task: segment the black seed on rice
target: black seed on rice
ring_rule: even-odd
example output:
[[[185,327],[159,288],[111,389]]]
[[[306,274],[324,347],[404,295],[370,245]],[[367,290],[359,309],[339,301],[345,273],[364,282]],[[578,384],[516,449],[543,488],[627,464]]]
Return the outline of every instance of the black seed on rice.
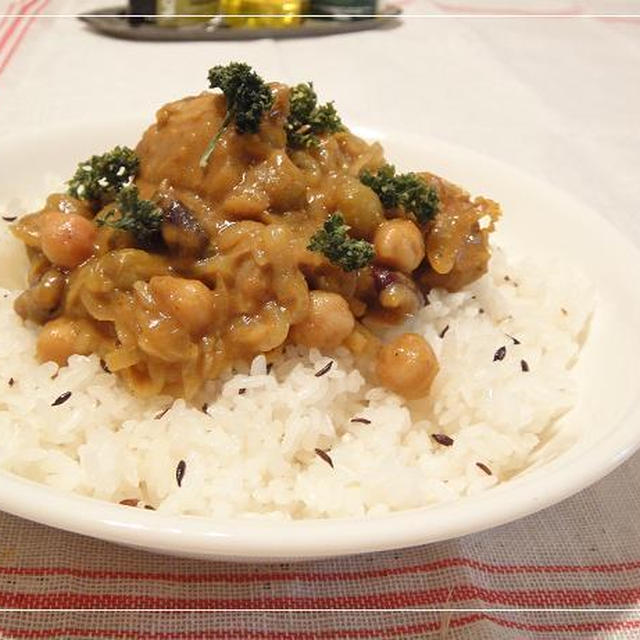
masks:
[[[268,363],[266,367],[266,370],[267,374],[270,374],[271,371],[273,366],[273,363]]]
[[[365,418],[357,417],[352,419],[351,418],[350,422],[354,423],[371,424],[371,420]]]
[[[12,377],[10,377],[8,381],[8,386],[11,387],[15,384],[15,379]]]
[[[66,391],[59,396],[53,401],[51,406],[58,406],[63,404],[64,403],[71,397],[72,393],[71,391]]]
[[[524,359],[520,361],[521,366],[521,370],[524,372],[529,372],[530,370],[528,363],[524,360]]]
[[[238,394],[240,395],[244,395],[246,393],[247,389],[245,388],[241,388],[238,390]]]
[[[175,473],[176,477],[177,484],[180,488],[185,474],[186,468],[186,463],[184,460],[180,460],[177,465]]]
[[[120,500],[119,504],[124,506],[137,507],[139,502],[140,501],[136,498],[132,498],[128,499]]]
[[[486,311],[482,308],[479,308],[478,313],[480,314],[484,314],[485,312]]]
[[[431,434],[431,437],[439,444],[443,446],[451,446],[454,444],[454,440],[449,436],[445,434]]]
[[[508,282],[509,280],[510,282],[510,278],[509,275],[505,275],[504,277],[504,281]]]
[[[501,361],[505,358],[506,354],[506,347],[502,345],[495,353],[493,359],[494,363],[496,361]]]
[[[111,372],[106,363],[102,358],[100,361],[100,365],[104,372],[108,373],[112,373]]]
[[[484,464],[480,462],[475,462],[476,466],[488,475],[492,475],[492,472],[490,468]]]
[[[568,311],[564,308],[561,308],[561,310],[562,314],[566,316],[568,315]]]
[[[17,216],[2,216],[2,220],[3,220],[6,222],[14,222],[17,218]]]
[[[448,324],[447,324],[439,334],[439,338],[443,339],[448,331],[450,327]]]
[[[202,405],[201,410],[203,413],[207,413],[209,405],[206,402]]]
[[[154,416],[154,419],[157,420],[161,419],[169,410],[171,407],[169,406],[162,410]]]
[[[512,340],[514,345],[520,345],[521,343],[521,341],[509,334],[505,334],[506,336]]]
[[[333,361],[329,361],[325,366],[314,374],[315,377],[319,377],[323,376],[327,373],[329,372],[333,365]]]
[[[315,448],[315,452],[318,457],[319,457],[333,468],[335,467],[331,458],[326,452],[321,449],[317,448]]]
[[[148,510],[152,510],[155,511],[156,509],[152,505],[146,504],[144,505],[144,509]]]

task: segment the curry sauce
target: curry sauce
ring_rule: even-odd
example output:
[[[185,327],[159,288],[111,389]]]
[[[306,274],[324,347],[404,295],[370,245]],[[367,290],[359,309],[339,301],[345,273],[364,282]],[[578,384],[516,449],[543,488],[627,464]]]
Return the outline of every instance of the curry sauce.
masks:
[[[360,358],[374,360],[372,369],[382,385],[405,395],[425,395],[439,368],[433,352],[423,337],[406,333],[385,346],[377,336],[378,328],[402,323],[424,305],[425,295],[433,286],[456,290],[485,273],[490,255],[488,238],[499,213],[498,204],[483,198],[472,199],[464,190],[430,173],[418,174],[439,196],[436,216],[423,225],[401,207],[385,208],[376,192],[358,178],[364,170],[374,172],[386,163],[381,145],[368,143],[346,130],[321,136],[316,146],[290,149],[285,128],[289,110],[289,87],[272,83],[273,100],[256,133],[240,133],[229,126],[221,136],[205,167],[201,166],[202,153],[222,124],[228,107],[224,95],[208,93],[164,105],[136,147],[139,169],[134,185],[163,212],[160,237],[152,244],[141,243],[132,233],[99,223],[115,213],[113,202],[97,210],[86,201],[63,194],[51,194],[42,210],[21,218],[13,231],[25,244],[30,258],[29,286],[14,304],[19,315],[42,326],[37,342],[38,358],[64,365],[72,354],[95,354],[138,395],[166,393],[192,399],[205,382],[262,353],[273,360],[288,343],[330,351],[344,344]],[[311,236],[337,211],[344,219],[353,238],[369,242],[376,251],[372,263],[348,272],[308,246]]]

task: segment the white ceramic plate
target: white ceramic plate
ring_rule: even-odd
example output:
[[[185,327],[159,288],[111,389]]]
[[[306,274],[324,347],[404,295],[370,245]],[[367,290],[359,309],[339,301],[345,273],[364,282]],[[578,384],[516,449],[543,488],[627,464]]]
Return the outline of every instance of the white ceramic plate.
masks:
[[[640,354],[640,252],[598,215],[557,190],[486,157],[431,139],[360,129],[361,135],[383,141],[388,157],[402,169],[429,169],[465,186],[472,193],[485,194],[501,202],[505,213],[498,236],[511,255],[562,255],[593,282],[598,296],[589,339],[575,371],[581,389],[577,407],[563,418],[559,432],[545,448],[534,466],[521,475],[480,495],[437,506],[368,519],[356,518],[320,521],[278,522],[248,519],[224,520],[169,516],[63,493],[6,473],[0,473],[0,509],[25,518],[67,530],[149,550],[193,557],[256,560],[308,559],[404,547],[456,537],[511,521],[563,500],[609,473],[640,445],[640,389],[635,382]],[[117,144],[135,144],[146,121],[129,122],[35,132],[26,137],[3,140],[0,144],[0,203],[14,196],[27,199],[46,193],[45,175],[71,176],[78,161]]]

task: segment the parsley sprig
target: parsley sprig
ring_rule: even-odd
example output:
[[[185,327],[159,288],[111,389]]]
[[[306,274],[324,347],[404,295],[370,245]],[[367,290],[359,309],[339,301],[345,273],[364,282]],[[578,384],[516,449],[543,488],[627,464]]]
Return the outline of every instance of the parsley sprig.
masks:
[[[94,155],[86,161],[79,164],[73,177],[68,182],[68,192],[72,197],[90,201],[97,209],[113,201],[121,190],[133,181],[139,171],[139,159],[133,150],[125,146],[116,146],[115,148],[101,155]]]
[[[265,82],[245,63],[233,62],[225,66],[219,65],[214,67],[209,70],[208,76],[210,88],[218,88],[222,90],[227,102],[227,109],[225,117],[219,129],[208,145],[200,160],[200,167],[205,168],[212,153],[218,141],[231,122],[235,121],[235,128],[238,133],[257,133],[264,113],[269,110],[273,103],[273,94]]]
[[[380,168],[375,175],[365,170],[360,177],[361,182],[372,189],[378,196],[383,206],[387,209],[401,207],[407,212],[413,214],[419,223],[424,224],[433,218],[437,211],[439,202],[437,192],[415,173],[396,174],[395,167],[387,164]]]
[[[311,238],[307,248],[312,251],[319,252],[326,256],[330,261],[339,266],[345,271],[354,271],[364,267],[372,261],[375,256],[374,246],[365,240],[358,240],[351,238],[348,234],[349,227],[339,213],[333,213],[325,222],[322,228],[317,231]]]
[[[290,97],[290,113],[286,125],[288,146],[294,148],[310,148],[319,145],[319,135],[333,133],[343,130],[344,126],[332,102],[322,105],[318,105],[318,99],[312,83],[302,83],[291,88]]]
[[[149,244],[159,235],[165,215],[161,208],[151,201],[140,198],[138,189],[134,184],[124,188],[117,196],[115,208],[108,211],[104,217],[96,219],[97,224],[101,226],[105,225],[113,228],[131,232],[140,244]]]

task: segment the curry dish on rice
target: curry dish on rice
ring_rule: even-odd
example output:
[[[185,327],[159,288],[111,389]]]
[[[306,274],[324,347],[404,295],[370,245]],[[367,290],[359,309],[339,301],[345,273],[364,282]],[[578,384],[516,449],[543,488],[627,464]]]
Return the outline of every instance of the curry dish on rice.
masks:
[[[401,324],[424,304],[425,295],[433,286],[455,291],[485,273],[490,255],[488,239],[500,212],[497,204],[485,198],[472,198],[464,190],[431,173],[399,174],[386,163],[381,145],[368,143],[344,128],[331,103],[318,106],[312,85],[265,84],[245,65],[234,63],[210,70],[210,85],[223,93],[207,93],[164,105],[134,151],[121,147],[81,164],[66,193],[51,194],[42,210],[19,219],[12,231],[26,244],[30,261],[29,286],[14,303],[19,315],[42,326],[37,343],[38,358],[64,365],[72,354],[95,354],[138,395],[168,394],[192,398],[206,382],[263,352],[273,361],[288,343],[330,351],[344,345],[383,387],[410,397],[426,395],[439,367],[425,338],[406,332],[385,343],[380,328]]]

